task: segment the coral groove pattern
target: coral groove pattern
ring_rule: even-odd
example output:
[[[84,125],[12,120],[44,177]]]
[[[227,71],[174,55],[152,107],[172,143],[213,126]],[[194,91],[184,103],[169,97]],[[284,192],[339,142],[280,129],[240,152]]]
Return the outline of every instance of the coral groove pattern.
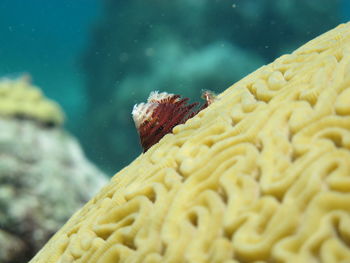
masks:
[[[264,66],[235,84],[220,95],[214,103],[184,124],[175,127],[173,131],[128,166],[115,175],[107,186],[70,219],[30,263],[77,262],[97,262],[101,263],[122,262],[304,262],[350,262],[350,23],[341,25],[309,42],[291,54],[282,56],[272,63]]]

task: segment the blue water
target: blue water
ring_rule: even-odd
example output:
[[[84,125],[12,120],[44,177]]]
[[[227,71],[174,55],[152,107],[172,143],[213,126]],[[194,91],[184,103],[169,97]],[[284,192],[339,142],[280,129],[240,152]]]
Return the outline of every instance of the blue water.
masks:
[[[88,39],[90,31],[101,10],[101,2],[97,0],[56,0],[52,1],[38,0],[29,1],[13,0],[0,0],[0,35],[1,39],[0,50],[0,76],[15,76],[24,73],[29,73],[32,77],[34,83],[42,88],[47,96],[57,101],[64,109],[68,116],[68,126],[74,128],[74,119],[84,112],[86,105],[86,99],[83,84],[83,73],[80,69],[80,57]]]
[[[182,92],[186,96],[195,97],[201,87],[206,85],[219,92],[248,73],[286,52],[290,52],[300,45],[340,23],[350,19],[350,2],[345,0],[339,1],[308,1],[308,6],[299,1],[282,1],[272,7],[269,1],[215,1],[173,0],[171,4],[161,5],[161,1],[135,0],[131,1],[65,0],[0,0],[0,76],[17,76],[23,73],[30,73],[35,84],[41,87],[47,96],[57,101],[64,109],[68,118],[65,127],[80,140],[89,157],[104,170],[113,173],[128,163],[141,152],[130,116],[131,107],[135,103],[146,99],[149,90],[158,89]],[[290,3],[285,7],[280,3]]]

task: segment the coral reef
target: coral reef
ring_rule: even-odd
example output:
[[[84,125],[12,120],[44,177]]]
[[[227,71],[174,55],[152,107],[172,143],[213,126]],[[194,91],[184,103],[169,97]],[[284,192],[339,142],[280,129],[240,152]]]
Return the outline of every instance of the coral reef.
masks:
[[[184,124],[175,127],[172,134],[167,135],[128,166],[115,175],[109,183],[62,227],[30,263],[77,262],[233,262],[350,262],[350,47],[350,23],[340,26],[314,39],[292,53],[281,57],[244,78],[219,95],[216,101]]]
[[[174,0],[170,1],[156,0],[138,0],[122,2],[113,0],[104,0],[105,6],[104,11],[94,30],[90,46],[84,55],[84,67],[86,79],[86,88],[88,100],[85,124],[80,125],[89,127],[82,136],[82,143],[87,146],[87,154],[102,167],[113,171],[118,170],[135,158],[141,150],[137,142],[137,136],[127,111],[138,101],[144,101],[152,90],[165,91],[187,97],[196,102],[202,88],[220,92],[255,69],[271,61],[282,54],[291,51],[301,44],[339,24],[339,1],[327,0],[310,1],[298,0],[282,0],[277,2],[272,0],[237,0],[233,1],[221,0]]]
[[[107,181],[107,177],[86,159],[77,141],[58,126],[61,122],[63,114],[55,103],[44,99],[39,89],[32,87],[25,79],[13,80],[0,80],[0,220],[0,263],[20,263],[28,262],[43,245],[64,223],[68,218],[97,192]]]
[[[0,116],[23,118],[28,119],[32,119],[42,124],[52,126],[50,125],[57,126],[63,124],[64,116],[62,111],[58,104],[44,97],[41,90],[31,84],[29,76],[24,76],[16,80],[8,79],[6,78],[0,79]]]
[[[85,158],[77,141],[60,129],[48,129],[28,120],[4,119],[0,118],[0,246],[0,262],[27,262],[42,246],[63,224],[69,217],[87,201],[107,182],[107,178],[90,163]],[[11,242],[15,244],[10,246]]]

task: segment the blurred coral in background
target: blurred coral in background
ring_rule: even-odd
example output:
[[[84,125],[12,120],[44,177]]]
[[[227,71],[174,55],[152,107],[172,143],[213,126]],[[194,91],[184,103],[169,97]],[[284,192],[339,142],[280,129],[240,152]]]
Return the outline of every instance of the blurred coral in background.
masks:
[[[28,76],[15,80],[5,78],[0,80],[0,263],[27,262],[56,231],[63,225],[68,218],[88,200],[106,183],[107,177],[86,159],[77,140],[62,129],[63,113],[58,105],[44,97],[39,88],[32,85]]]
[[[302,43],[331,28],[339,23],[339,2],[327,0],[315,1],[290,0],[276,1],[269,0],[259,1],[246,0],[242,1],[213,0],[176,0],[172,1],[152,0],[146,1],[142,0],[126,1],[105,0],[103,13],[94,30],[89,47],[85,52],[84,61],[88,104],[84,127],[90,127],[85,130],[83,142],[90,156],[100,165],[107,170],[116,171],[124,166],[142,151],[130,115],[133,104],[144,101],[152,90],[165,91],[198,100],[201,88],[219,92],[258,67],[272,60],[281,54],[290,51]]]

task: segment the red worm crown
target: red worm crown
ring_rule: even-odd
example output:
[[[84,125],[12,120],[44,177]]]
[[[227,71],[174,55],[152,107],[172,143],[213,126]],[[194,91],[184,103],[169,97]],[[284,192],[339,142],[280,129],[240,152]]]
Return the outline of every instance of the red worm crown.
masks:
[[[141,144],[145,152],[153,145],[157,143],[162,137],[171,132],[176,125],[185,123],[188,119],[193,117],[200,111],[208,106],[212,101],[214,97],[212,93],[207,91],[203,91],[203,96],[206,100],[205,104],[198,108],[199,103],[188,104],[189,98],[183,98],[179,95],[171,94],[165,92],[159,93],[156,91],[150,93],[147,103],[136,104],[133,109],[132,114],[134,121],[140,137]]]

